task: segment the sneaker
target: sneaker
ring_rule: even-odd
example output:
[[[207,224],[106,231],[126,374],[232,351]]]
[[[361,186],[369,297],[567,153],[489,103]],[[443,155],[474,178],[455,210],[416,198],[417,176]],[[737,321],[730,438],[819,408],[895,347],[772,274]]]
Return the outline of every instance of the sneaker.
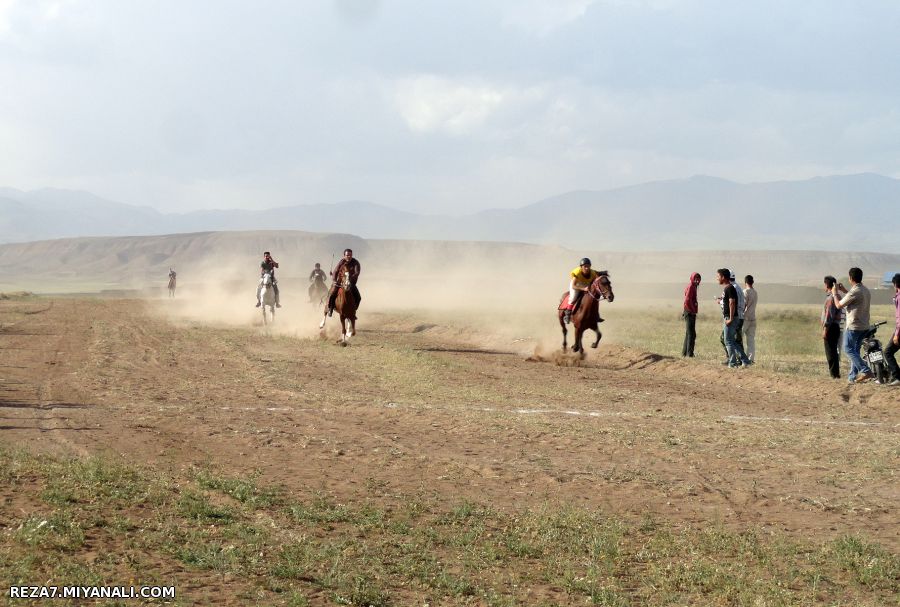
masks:
[[[856,383],[863,383],[875,377],[871,372],[866,373],[864,372],[857,376],[855,380]]]
[[[256,307],[258,308],[261,307],[261,303],[259,302],[257,302],[255,306]]]
[[[900,379],[894,379],[894,380],[887,384],[887,385],[892,386],[900,386]]]
[[[276,308],[280,308],[282,307],[280,303],[276,303]]]

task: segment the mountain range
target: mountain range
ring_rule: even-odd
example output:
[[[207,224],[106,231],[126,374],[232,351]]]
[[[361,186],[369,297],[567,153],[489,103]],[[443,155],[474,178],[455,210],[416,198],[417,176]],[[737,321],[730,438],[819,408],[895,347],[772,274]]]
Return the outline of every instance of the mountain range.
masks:
[[[0,242],[23,242],[70,237],[158,235],[207,231],[284,230],[352,233],[364,238],[517,242],[560,245],[576,250],[611,251],[719,250],[835,250],[900,252],[900,243],[893,226],[900,209],[900,180],[873,174],[816,177],[808,180],[742,184],[714,177],[698,176],[687,179],[654,182],[603,191],[573,191],[513,209],[495,209],[459,216],[417,214],[363,201],[300,205],[262,210],[213,210],[166,214],[149,207],[112,202],[86,192],[50,189],[26,192],[0,187]]]

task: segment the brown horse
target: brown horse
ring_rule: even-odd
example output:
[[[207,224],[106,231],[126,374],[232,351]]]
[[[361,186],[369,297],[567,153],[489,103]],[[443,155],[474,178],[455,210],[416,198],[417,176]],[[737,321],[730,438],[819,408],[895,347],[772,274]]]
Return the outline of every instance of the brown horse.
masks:
[[[342,344],[348,344],[350,337],[355,336],[355,331],[356,311],[358,307],[358,303],[355,298],[351,289],[342,286],[338,291],[335,302],[335,310],[340,314],[341,328],[342,333],[341,340]]]
[[[341,344],[346,346],[349,342],[349,338],[355,335],[355,329],[356,313],[359,303],[354,295],[349,280],[349,273],[345,273],[344,279],[338,289],[335,300],[335,309],[339,314],[341,325]],[[327,305],[326,306],[325,314],[319,327],[323,329],[328,317]]]
[[[577,309],[572,314],[572,324],[575,331],[575,335],[572,352],[583,352],[582,338],[585,331],[589,329],[594,331],[597,336],[596,341],[590,347],[597,348],[602,336],[598,326],[600,321],[599,310],[599,301],[605,299],[611,303],[614,299],[614,295],[609,276],[608,271],[601,271],[598,276],[589,287],[582,298]],[[567,351],[567,330],[564,318],[564,309],[558,309],[558,317],[563,335],[563,351]],[[564,292],[559,308],[563,308],[562,303],[568,298],[568,292]]]

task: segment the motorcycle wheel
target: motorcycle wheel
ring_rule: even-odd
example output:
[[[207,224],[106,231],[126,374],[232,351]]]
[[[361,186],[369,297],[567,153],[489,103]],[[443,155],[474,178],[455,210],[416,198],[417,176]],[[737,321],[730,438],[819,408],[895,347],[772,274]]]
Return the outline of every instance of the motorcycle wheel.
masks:
[[[883,362],[878,362],[873,364],[874,370],[876,377],[877,382],[881,384],[885,383],[886,373],[885,367]]]

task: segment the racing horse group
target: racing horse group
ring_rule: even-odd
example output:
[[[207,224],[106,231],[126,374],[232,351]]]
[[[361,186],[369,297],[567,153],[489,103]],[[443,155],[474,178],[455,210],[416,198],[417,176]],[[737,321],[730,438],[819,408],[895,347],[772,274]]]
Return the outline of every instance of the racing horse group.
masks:
[[[571,321],[575,333],[571,351],[584,354],[583,335],[588,330],[592,330],[596,335],[595,341],[591,344],[591,348],[597,348],[603,336],[598,326],[602,320],[599,314],[599,302],[605,300],[613,303],[614,295],[608,271],[601,271],[586,290],[578,307],[572,314]],[[341,344],[346,346],[355,334],[356,313],[358,305],[350,285],[349,274],[345,273],[339,285],[335,301],[335,309],[338,313],[341,325]],[[274,321],[275,307],[275,299],[271,274],[265,273],[262,279],[262,309],[264,325]],[[568,351],[568,332],[564,318],[569,292],[564,292],[558,308],[558,319],[563,335],[562,350]],[[326,305],[327,290],[321,289],[315,284],[310,287],[310,302],[315,306]],[[320,327],[326,323],[324,318]]]

